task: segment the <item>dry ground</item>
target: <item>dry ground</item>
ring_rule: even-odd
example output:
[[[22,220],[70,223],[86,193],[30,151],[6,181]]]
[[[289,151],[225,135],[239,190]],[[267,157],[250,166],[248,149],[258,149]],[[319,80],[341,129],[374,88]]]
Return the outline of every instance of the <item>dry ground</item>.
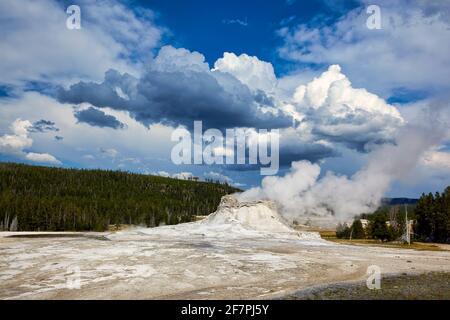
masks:
[[[188,234],[178,227],[165,227],[153,232],[129,231],[110,234],[106,233],[96,234],[62,233],[47,237],[44,232],[37,237],[7,237],[9,233],[0,233],[0,299],[248,299],[264,299],[285,296],[309,287],[345,281],[365,281],[367,266],[378,265],[384,274],[401,274],[412,275],[425,272],[450,272],[450,251],[423,251],[385,247],[347,245],[323,240],[259,233],[235,236],[232,232],[209,234],[200,232]],[[75,277],[79,269],[81,289],[71,289],[67,287]]]

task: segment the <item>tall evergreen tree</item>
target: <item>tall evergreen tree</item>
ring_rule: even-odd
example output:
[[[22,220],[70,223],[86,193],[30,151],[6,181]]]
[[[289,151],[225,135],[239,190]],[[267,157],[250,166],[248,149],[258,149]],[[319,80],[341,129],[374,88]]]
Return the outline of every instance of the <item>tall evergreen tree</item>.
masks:
[[[423,194],[416,205],[415,212],[417,221],[415,231],[417,237],[422,240],[426,241],[435,242],[450,243],[450,187],[447,187],[443,194],[437,193],[434,195],[430,193],[427,195]]]
[[[370,234],[372,238],[381,240],[382,241],[387,241],[392,240],[391,237],[391,233],[386,223],[386,221],[387,221],[385,216],[381,214],[377,214],[370,223]]]
[[[356,219],[352,224],[351,228],[352,232],[352,238],[355,239],[364,239],[366,236],[365,231],[362,224],[360,219]]]

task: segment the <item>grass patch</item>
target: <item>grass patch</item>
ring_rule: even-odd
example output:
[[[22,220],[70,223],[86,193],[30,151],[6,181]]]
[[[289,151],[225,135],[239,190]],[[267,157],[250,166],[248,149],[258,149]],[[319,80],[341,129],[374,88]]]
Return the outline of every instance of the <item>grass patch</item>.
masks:
[[[446,300],[450,299],[450,273],[440,272],[433,272],[417,275],[398,275],[383,277],[381,281],[381,288],[378,290],[369,290],[365,282],[357,283],[339,283],[328,285],[324,287],[312,288],[301,290],[284,298],[291,300],[358,300],[356,299],[368,300]]]
[[[409,245],[397,242],[382,242],[378,240],[374,239],[351,239],[353,240],[345,239],[338,239],[336,236],[336,232],[331,230],[320,230],[319,233],[322,238],[326,240],[338,243],[351,245],[368,246],[386,247],[391,248],[412,249],[416,250],[437,251],[449,251],[435,244],[429,243],[418,242],[414,242]]]

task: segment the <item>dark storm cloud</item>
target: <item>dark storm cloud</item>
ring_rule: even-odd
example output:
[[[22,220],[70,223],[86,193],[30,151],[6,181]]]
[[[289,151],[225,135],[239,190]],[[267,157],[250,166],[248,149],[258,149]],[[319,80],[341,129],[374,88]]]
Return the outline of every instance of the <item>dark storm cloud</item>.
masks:
[[[339,157],[340,153],[333,145],[326,145],[316,142],[308,142],[304,143],[297,141],[293,141],[291,137],[287,136],[280,136],[279,157],[279,163],[280,167],[290,167],[293,161],[306,160],[315,163],[326,158]],[[226,165],[225,167],[230,170],[237,171],[247,171],[258,170],[262,167],[259,165],[253,165],[248,164],[244,165]],[[247,147],[246,152],[246,163],[249,163],[248,159],[249,151]]]
[[[92,126],[103,127],[107,127],[115,129],[121,129],[125,127],[125,125],[114,117],[115,116],[105,114],[103,111],[91,107],[84,110],[74,112],[74,116],[78,119],[78,122],[86,123]]]
[[[200,54],[183,49],[176,49],[172,47],[164,47],[139,79],[127,74],[120,75],[116,70],[107,71],[103,83],[81,82],[71,86],[68,90],[60,89],[58,97],[61,102],[80,103],[87,102],[97,107],[110,107],[115,109],[127,111],[137,120],[146,125],[154,123],[161,123],[173,126],[183,125],[189,128],[193,127],[193,121],[202,120],[205,128],[216,128],[220,129],[238,127],[271,128],[280,128],[290,126],[293,121],[280,110],[273,108],[273,112],[264,112],[258,107],[268,107],[272,102],[262,93],[254,94],[249,88],[230,74],[217,71],[211,71]]]
[[[290,166],[293,161],[306,160],[314,163],[326,158],[335,157],[339,156],[339,152],[333,147],[314,142],[305,144],[284,144],[281,139],[280,152],[280,166]]]
[[[312,132],[317,138],[335,143],[339,143],[351,149],[364,153],[371,151],[373,146],[388,143],[394,143],[392,136],[394,132],[399,125],[399,119],[389,115],[369,113],[363,110],[358,110],[357,112],[349,113],[337,119],[333,118],[326,112],[315,111],[307,113],[308,117],[307,119],[313,123]]]
[[[54,122],[47,120],[41,119],[41,120],[34,122],[30,128],[27,130],[30,132],[39,133],[50,132],[48,131],[58,132],[59,130],[60,129],[55,126],[55,122]]]

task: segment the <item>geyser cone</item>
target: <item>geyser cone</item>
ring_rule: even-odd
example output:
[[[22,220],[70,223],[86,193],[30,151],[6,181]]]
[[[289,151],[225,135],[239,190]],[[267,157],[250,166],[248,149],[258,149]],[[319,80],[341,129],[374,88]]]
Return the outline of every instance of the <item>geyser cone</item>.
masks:
[[[203,223],[215,225],[224,224],[238,224],[244,228],[257,231],[274,232],[292,232],[294,231],[287,223],[277,211],[276,204],[272,201],[259,201],[239,202],[233,195],[229,195],[223,197],[217,211],[211,214]]]

